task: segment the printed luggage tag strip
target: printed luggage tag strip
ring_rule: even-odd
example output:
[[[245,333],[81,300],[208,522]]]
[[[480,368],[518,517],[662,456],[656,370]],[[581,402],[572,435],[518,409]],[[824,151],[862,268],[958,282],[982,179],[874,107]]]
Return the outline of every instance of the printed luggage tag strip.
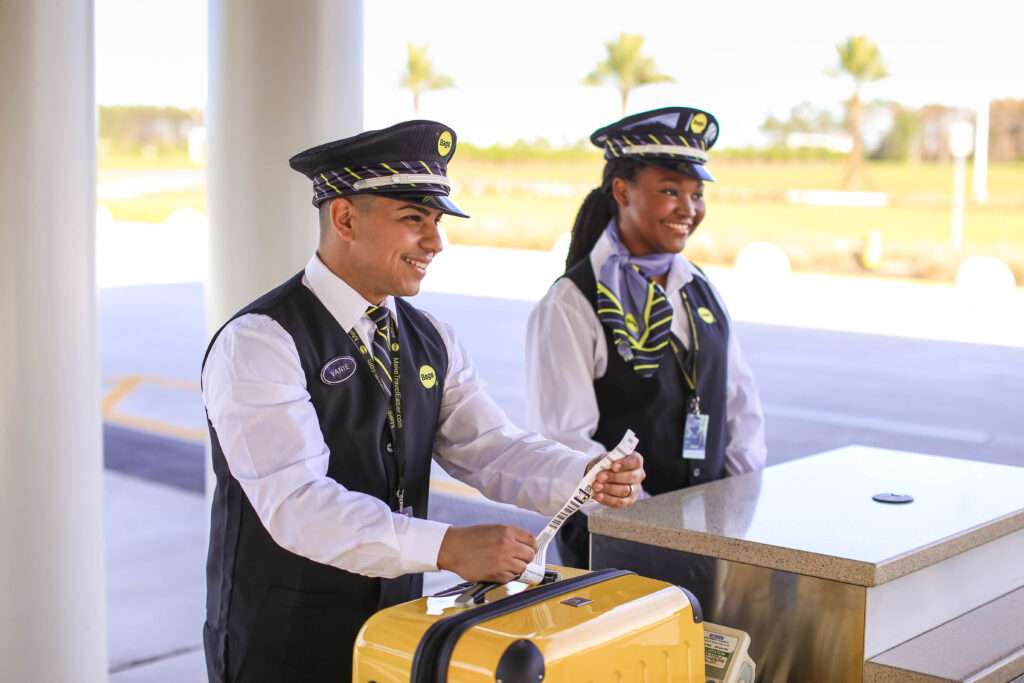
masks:
[[[587,472],[577,485],[576,491],[536,537],[537,549],[534,559],[517,580],[532,585],[540,584],[544,577],[547,547],[567,519],[593,498],[593,484],[596,477],[601,471],[611,469],[613,463],[625,457],[633,452],[638,442],[637,437],[628,429],[618,445]]]

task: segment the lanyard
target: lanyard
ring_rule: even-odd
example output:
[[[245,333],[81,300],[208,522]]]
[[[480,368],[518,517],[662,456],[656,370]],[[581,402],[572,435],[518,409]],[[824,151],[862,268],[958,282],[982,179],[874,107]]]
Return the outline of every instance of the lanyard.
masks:
[[[680,294],[687,314],[691,343],[689,371],[680,347],[676,343],[674,338],[670,338],[670,344],[679,362],[685,380],[689,388],[694,394],[694,398],[691,403],[691,412],[700,413],[700,404],[699,393],[697,392],[699,339],[690,301],[685,289],[681,289]]]
[[[399,345],[397,331],[393,318],[389,314],[389,339],[392,361],[392,389],[387,414],[393,456],[395,460],[398,480],[396,492],[399,514],[404,510],[405,480],[404,476],[405,464],[401,452],[401,438],[404,427],[403,420],[401,397]],[[377,372],[373,358],[365,344],[353,328],[349,333],[350,337],[356,345],[367,364],[370,371],[385,395],[387,391],[383,380]],[[374,331],[376,335],[376,324]]]

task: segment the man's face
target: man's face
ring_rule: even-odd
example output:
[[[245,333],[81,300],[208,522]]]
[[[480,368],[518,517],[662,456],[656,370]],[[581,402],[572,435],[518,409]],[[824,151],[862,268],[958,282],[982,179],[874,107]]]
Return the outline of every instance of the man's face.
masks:
[[[365,294],[371,295],[370,301],[375,303],[387,296],[412,296],[418,293],[422,281],[433,258],[443,248],[439,228],[442,211],[422,205],[381,196],[357,198],[353,201],[351,255]]]

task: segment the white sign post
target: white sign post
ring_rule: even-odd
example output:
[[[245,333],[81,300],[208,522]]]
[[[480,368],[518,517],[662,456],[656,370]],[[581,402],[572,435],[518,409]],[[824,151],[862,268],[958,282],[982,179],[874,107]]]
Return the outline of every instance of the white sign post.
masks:
[[[966,176],[966,158],[970,153],[972,148],[973,126],[967,121],[955,121],[949,127],[949,138],[951,152],[954,158],[954,175],[953,198],[951,221],[951,242],[953,247],[957,249],[962,248]]]
[[[989,115],[990,101],[986,96],[978,106],[976,120],[972,189],[975,202],[984,203],[988,200],[987,183],[988,157],[989,122]]]

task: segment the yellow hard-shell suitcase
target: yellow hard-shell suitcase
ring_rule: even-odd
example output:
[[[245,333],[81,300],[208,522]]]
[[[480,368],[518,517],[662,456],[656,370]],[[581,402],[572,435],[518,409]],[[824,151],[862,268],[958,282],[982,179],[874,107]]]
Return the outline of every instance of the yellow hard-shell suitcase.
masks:
[[[469,584],[383,610],[369,619],[358,635],[354,649],[353,681],[359,683],[475,683],[564,682],[645,681],[704,682],[704,633],[698,601],[683,588],[614,568],[593,572],[549,566],[548,579],[557,572],[561,579],[529,588],[515,582],[490,591],[469,607],[456,607],[455,600]]]

